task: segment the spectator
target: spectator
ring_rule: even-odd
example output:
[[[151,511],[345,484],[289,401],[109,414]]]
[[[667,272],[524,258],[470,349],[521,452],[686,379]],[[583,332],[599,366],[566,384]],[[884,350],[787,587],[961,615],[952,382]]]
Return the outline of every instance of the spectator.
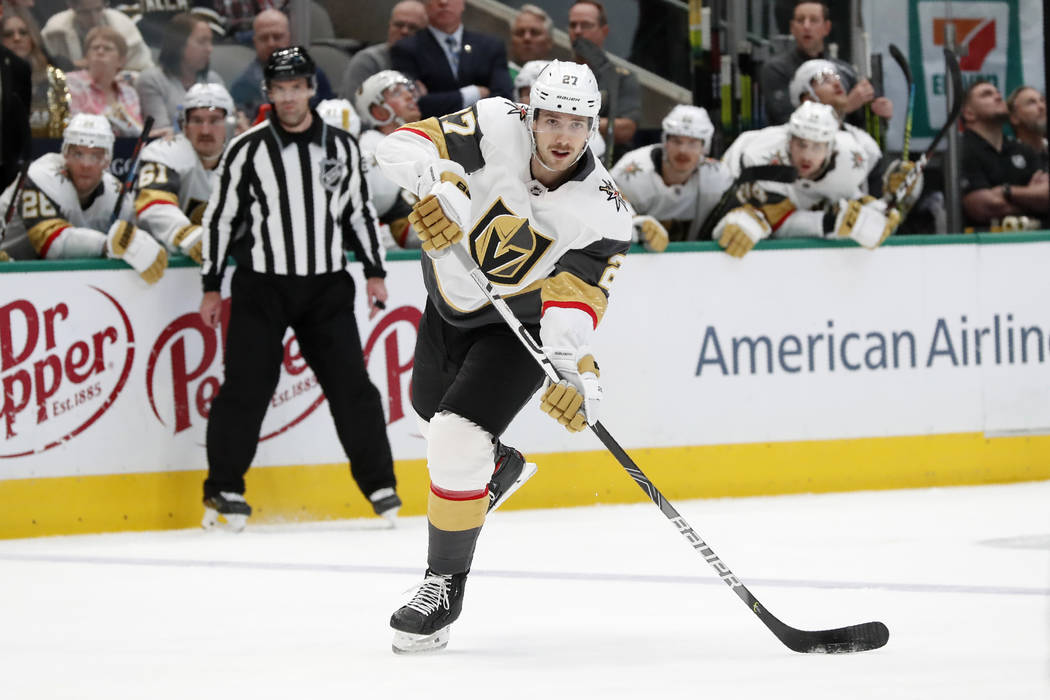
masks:
[[[118,9],[132,18],[148,46],[155,48],[162,43],[165,30],[169,22],[178,14],[187,13],[199,17],[210,24],[217,16],[213,6],[213,0],[166,0],[162,3],[155,0],[118,0]]]
[[[156,129],[173,129],[177,112],[188,89],[198,82],[225,84],[220,75],[208,68],[212,49],[212,32],[207,21],[191,14],[181,13],[175,15],[166,26],[156,66],[140,74],[136,83],[143,114],[154,118]]]
[[[1036,88],[1029,86],[1022,86],[1015,89],[1007,99],[1010,123],[1017,140],[1028,145],[1040,155],[1040,169],[1048,169],[1047,120],[1045,98]]]
[[[1046,170],[1040,168],[1040,155],[1025,143],[1004,137],[1003,127],[1009,118],[1008,109],[997,87],[988,81],[977,81],[967,89],[961,116],[964,127],[960,176],[963,213],[969,226],[986,228],[1009,217],[1041,217],[1047,213],[1050,202],[1050,182]]]
[[[713,237],[733,257],[742,257],[760,240],[773,235],[778,238],[799,237],[826,237],[837,241],[849,237],[868,249],[875,248],[894,232],[901,218],[897,209],[887,211],[884,202],[865,195],[864,186],[870,168],[850,132],[843,130],[837,114],[831,106],[806,100],[791,114],[788,124],[742,133],[724,154],[723,159],[735,179],[752,166],[792,165],[797,177],[793,182],[759,181],[739,190],[737,195],[744,203],[721,218],[713,232]]]
[[[403,0],[392,7],[388,30],[387,42],[361,49],[353,55],[342,78],[340,92],[341,96],[352,101],[356,99],[357,91],[369,77],[392,67],[391,54],[391,46],[400,40],[415,33],[427,25],[427,17],[425,5],[418,0]]]
[[[816,58],[824,58],[836,64],[847,98],[842,111],[848,116],[868,103],[876,115],[888,119],[892,117],[893,105],[888,98],[875,96],[874,89],[867,79],[859,81],[852,68],[844,62],[829,57],[826,52],[824,42],[831,30],[828,7],[826,3],[813,0],[797,0],[789,27],[796,44],[765,62],[760,72],[760,82],[768,123],[772,125],[784,124],[792,113],[792,100],[788,92],[788,87],[796,71],[805,61]]]
[[[32,136],[36,138],[60,138],[70,116],[70,102],[66,85],[64,72],[54,65],[42,47],[40,36],[33,19],[23,7],[6,6],[6,14],[0,15],[0,32],[4,46],[31,66],[31,93],[29,107],[29,123]]]
[[[375,160],[375,151],[382,138],[406,123],[418,121],[421,117],[414,83],[398,71],[386,70],[369,77],[359,89],[356,99],[357,111],[367,127],[359,139],[369,192],[381,223],[388,227],[392,243],[401,248],[418,248],[421,242],[413,233],[407,218],[412,208],[402,195],[403,190],[380,170]]]
[[[159,280],[167,266],[167,255],[163,248],[147,234],[127,221],[132,217],[131,199],[125,199],[120,218],[111,221],[120,189],[120,182],[106,170],[112,157],[113,135],[107,120],[97,115],[79,114],[72,119],[65,131],[61,153],[47,153],[30,164],[21,201],[16,205],[17,221],[16,235],[7,237],[4,250],[17,259],[70,259],[108,257],[124,259],[149,284]]]
[[[638,216],[634,218],[635,238],[651,251],[662,252],[670,241],[698,240],[700,229],[732,182],[729,170],[723,163],[706,157],[712,142],[714,127],[705,109],[690,105],[676,105],[662,122],[662,142],[631,151],[618,161],[611,173],[622,194],[630,203]]]
[[[519,71],[528,61],[540,61],[549,62],[552,57],[553,39],[551,34],[553,23],[546,11],[536,5],[530,3],[522,6],[511,25],[510,61],[508,65],[512,83],[516,78]]]
[[[250,120],[254,119],[261,106],[267,101],[263,93],[264,67],[275,50],[291,46],[291,33],[287,16],[275,9],[267,9],[256,16],[253,23],[253,42],[257,57],[234,82],[230,90],[235,104]],[[314,109],[323,100],[333,98],[333,94],[327,76],[318,68],[316,74],[316,92],[309,102]]]
[[[119,137],[137,137],[141,132],[143,121],[138,95],[133,86],[133,76],[128,72],[122,70],[126,59],[127,45],[119,32],[108,26],[98,26],[89,32],[85,41],[87,69],[72,72],[67,76],[72,112],[101,115],[107,118],[115,134]]]
[[[253,45],[253,25],[255,17],[264,11],[270,9],[283,11],[288,4],[286,0],[210,0],[211,12],[199,6],[194,8],[193,14],[207,15],[210,27],[215,35],[226,37],[240,44]]]
[[[22,166],[30,157],[30,132],[28,116],[32,93],[31,82],[31,68],[28,64],[5,46],[0,46],[0,123],[3,127],[4,138],[0,138],[0,189],[5,188],[13,181]],[[0,19],[4,11],[0,5]]]
[[[480,99],[492,96],[511,97],[512,87],[508,71],[505,47],[498,38],[463,29],[462,20],[465,0],[427,0],[426,7],[429,24],[428,29],[401,40],[391,47],[392,67],[412,79],[421,81],[428,92],[418,99],[423,118],[444,115],[472,105]]]
[[[641,114],[641,93],[637,77],[629,71],[613,63],[602,49],[610,30],[603,4],[592,0],[578,0],[569,9],[569,36],[578,62],[588,64],[595,75],[602,95],[602,104],[599,131],[606,138],[610,133],[608,118],[613,117],[612,133],[613,141],[617,146],[624,147],[632,142]]]
[[[516,76],[514,82],[514,100],[520,104],[529,105],[531,100],[531,87],[543,70],[551,62],[547,60],[533,60],[524,64]],[[604,158],[606,150],[606,143],[601,133],[596,129],[591,132],[588,144],[593,155],[600,160]]]
[[[128,17],[119,11],[107,8],[104,0],[68,0],[69,9],[55,14],[46,23],[41,32],[46,49],[54,56],[67,58],[74,66],[82,68],[86,66],[85,52],[87,35],[95,27],[110,27],[123,37],[126,48],[125,69],[138,72],[143,71],[153,66],[149,49],[135,25]]]

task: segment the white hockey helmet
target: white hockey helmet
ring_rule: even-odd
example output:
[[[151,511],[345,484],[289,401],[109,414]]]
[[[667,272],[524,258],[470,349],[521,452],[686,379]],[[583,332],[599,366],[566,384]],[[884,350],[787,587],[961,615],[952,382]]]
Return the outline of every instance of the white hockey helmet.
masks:
[[[788,123],[788,133],[793,137],[821,143],[829,143],[833,141],[840,127],[838,115],[832,106],[816,102],[807,101],[801,104],[792,114]]]
[[[316,109],[323,120],[329,124],[348,132],[356,138],[360,136],[362,122],[349,100],[343,99],[328,99],[319,103]]]
[[[63,133],[62,153],[70,146],[77,145],[93,148],[104,148],[108,159],[112,158],[114,139],[114,134],[107,118],[100,115],[80,113],[73,116]]]
[[[550,61],[544,60],[533,60],[525,63],[519,71],[514,80],[514,97],[515,101],[520,102],[521,90],[526,87],[530,88]]]
[[[532,84],[530,103],[530,113],[534,114],[537,109],[544,109],[557,112],[580,115],[591,118],[595,126],[601,107],[601,95],[595,78],[590,68],[585,64],[556,60],[552,60],[546,65]]]
[[[714,126],[704,108],[691,105],[679,104],[674,107],[662,121],[662,132],[664,143],[668,136],[681,136],[698,139],[703,142],[703,152],[705,156],[709,150],[714,132]]]
[[[411,90],[415,89],[415,84],[399,71],[393,70],[382,70],[365,80],[356,92],[354,102],[358,113],[361,119],[366,125],[375,126],[385,126],[394,122],[399,126],[404,124],[404,120],[400,118],[386,102],[384,94],[390,88],[400,84]],[[380,120],[375,118],[370,111],[373,105],[385,110],[387,116]]]
[[[789,95],[793,106],[798,107],[801,103],[803,94],[807,95],[814,101],[820,101],[815,92],[812,84],[814,80],[828,76],[833,76],[841,80],[839,69],[833,62],[823,59],[813,59],[803,62],[796,71],[789,85]]]

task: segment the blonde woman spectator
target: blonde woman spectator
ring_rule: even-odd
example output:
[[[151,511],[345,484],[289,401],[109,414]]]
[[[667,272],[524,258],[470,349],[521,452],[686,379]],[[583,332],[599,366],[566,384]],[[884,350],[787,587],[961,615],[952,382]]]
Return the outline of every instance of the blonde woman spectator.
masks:
[[[127,45],[120,33],[110,27],[103,26],[92,29],[88,34],[85,41],[87,69],[71,72],[67,77],[73,112],[106,116],[116,137],[139,136],[143,121],[138,95],[134,88],[131,74],[123,70],[127,53]]]
[[[221,76],[208,68],[212,51],[212,32],[207,21],[184,12],[175,15],[165,28],[159,55],[157,61],[159,65],[140,74],[136,83],[143,116],[154,116],[156,129],[170,128],[175,124],[177,112],[188,89],[194,84],[200,82],[225,84]]]
[[[126,48],[125,69],[140,72],[153,66],[149,49],[133,21],[119,11],[107,8],[105,0],[68,0],[70,9],[55,14],[47,21],[41,32],[45,47],[53,56],[66,58],[77,67],[86,67],[86,37],[93,28],[101,26],[111,27],[125,39]]]
[[[32,136],[39,138],[60,138],[70,116],[70,104],[63,71],[53,64],[50,56],[43,50],[38,29],[31,15],[22,7],[7,5],[0,21],[0,39],[5,47],[31,66],[32,91],[29,112],[29,120]]]

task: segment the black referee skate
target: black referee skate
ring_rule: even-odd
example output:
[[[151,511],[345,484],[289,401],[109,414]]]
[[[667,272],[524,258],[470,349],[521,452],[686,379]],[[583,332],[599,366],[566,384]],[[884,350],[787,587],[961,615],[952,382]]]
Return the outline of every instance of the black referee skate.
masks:
[[[445,648],[449,642],[450,626],[460,616],[467,573],[447,575],[437,574],[427,569],[423,583],[418,586],[411,601],[393,613],[390,623],[394,631],[392,650],[399,654],[434,651]]]
[[[496,441],[496,461],[493,475],[488,485],[489,497],[489,504],[487,512],[491,512],[499,507],[503,503],[529,479],[537,472],[537,464],[526,462],[521,452],[498,441]]]
[[[231,492],[221,492],[217,495],[204,498],[205,511],[201,526],[205,529],[215,529],[221,521],[225,521],[227,528],[234,532],[241,532],[245,528],[247,519],[252,514],[252,508],[245,500],[242,494]]]
[[[375,513],[389,521],[392,526],[396,525],[398,512],[402,504],[402,502],[393,487],[387,487],[375,491],[368,496]]]

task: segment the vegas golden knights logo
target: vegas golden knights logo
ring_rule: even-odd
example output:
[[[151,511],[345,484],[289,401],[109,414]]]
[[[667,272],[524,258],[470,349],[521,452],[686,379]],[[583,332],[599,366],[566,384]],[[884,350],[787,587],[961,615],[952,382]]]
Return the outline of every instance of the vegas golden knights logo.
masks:
[[[501,199],[497,199],[487,213],[478,222],[470,234],[470,247],[472,256],[488,279],[494,283],[511,286],[519,284],[528,274],[553,243],[552,239],[544,236],[530,227],[528,219],[516,215],[507,208]]]

